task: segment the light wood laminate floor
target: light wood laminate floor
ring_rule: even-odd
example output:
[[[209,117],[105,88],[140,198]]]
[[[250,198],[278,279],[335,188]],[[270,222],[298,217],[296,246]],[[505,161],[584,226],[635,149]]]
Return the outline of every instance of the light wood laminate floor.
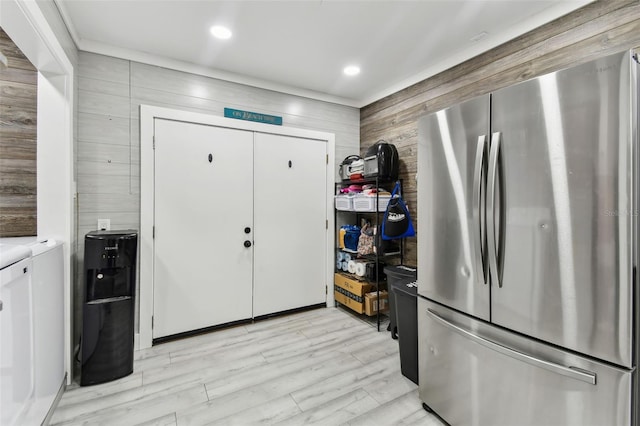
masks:
[[[340,308],[323,308],[261,321],[158,345],[152,348],[136,352],[133,375],[106,384],[68,389],[53,415],[52,424],[71,425],[87,424],[124,425],[195,425],[208,424],[231,425],[274,424],[287,425],[417,425],[440,426],[440,421],[422,409],[416,385],[401,375],[397,341],[391,339],[388,332],[379,331],[356,316]]]

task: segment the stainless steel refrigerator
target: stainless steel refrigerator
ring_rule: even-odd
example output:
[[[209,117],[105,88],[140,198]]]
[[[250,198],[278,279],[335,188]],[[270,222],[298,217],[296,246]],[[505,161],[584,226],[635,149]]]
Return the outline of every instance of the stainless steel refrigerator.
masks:
[[[428,115],[419,119],[418,172],[418,308],[420,396],[423,402],[451,425],[637,425],[638,301],[636,270],[638,263],[638,105],[637,64],[631,52],[623,52],[514,85]]]

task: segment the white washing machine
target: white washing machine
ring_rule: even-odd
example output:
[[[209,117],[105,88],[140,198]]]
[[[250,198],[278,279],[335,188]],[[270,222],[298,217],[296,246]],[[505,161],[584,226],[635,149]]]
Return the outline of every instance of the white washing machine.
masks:
[[[34,393],[34,345],[33,322],[32,283],[31,279],[32,267],[31,250],[27,246],[4,244],[0,244],[0,425],[21,424]]]
[[[34,398],[24,424],[41,425],[46,417],[51,414],[57,396],[61,395],[61,387],[65,378],[64,353],[65,334],[64,329],[64,278],[63,245],[59,242],[50,240],[42,242],[34,242],[28,245],[32,252],[32,280],[34,335]]]
[[[36,237],[0,238],[0,348],[0,426],[19,425],[42,425],[52,413],[53,408],[64,387],[64,276],[63,245],[52,240],[39,242]]]

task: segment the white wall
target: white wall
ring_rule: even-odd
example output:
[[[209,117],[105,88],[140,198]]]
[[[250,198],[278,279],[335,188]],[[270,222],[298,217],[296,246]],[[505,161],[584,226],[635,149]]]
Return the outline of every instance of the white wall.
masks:
[[[77,165],[78,203],[78,259],[81,266],[84,247],[84,235],[97,227],[97,218],[111,218],[111,229],[140,229],[140,104],[150,105],[223,116],[223,108],[227,107],[281,116],[285,126],[335,133],[336,163],[348,155],[359,152],[360,115],[358,109],[233,83],[173,70],[80,51],[78,73],[78,142]],[[76,288],[76,300],[80,302],[83,275],[80,267]],[[244,166],[240,157],[238,163],[239,171]],[[76,303],[76,316],[81,306]]]
[[[63,75],[52,75],[40,72],[38,76],[38,104],[37,127],[38,136],[37,153],[37,206],[38,210],[37,223],[38,236],[44,238],[55,238],[70,243],[72,228],[72,205],[63,206],[62,200],[72,200],[72,167],[73,159],[71,147],[71,140],[63,140],[55,134],[59,132],[60,123],[71,123],[70,111],[59,107],[66,104],[67,90],[72,90],[67,85],[67,77]],[[71,136],[71,129],[68,129],[67,137]]]

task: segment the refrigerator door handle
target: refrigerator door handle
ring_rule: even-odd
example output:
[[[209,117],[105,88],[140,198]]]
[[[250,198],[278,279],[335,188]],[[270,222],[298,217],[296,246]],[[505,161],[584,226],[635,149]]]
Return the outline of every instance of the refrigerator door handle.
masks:
[[[497,283],[500,289],[503,286],[499,276],[497,245],[495,230],[495,209],[498,159],[500,150],[501,134],[499,131],[492,134],[489,160],[487,186],[487,198],[486,202],[487,218],[487,232],[488,254],[489,269],[492,282]]]
[[[427,313],[436,321],[463,336],[490,349],[502,354],[536,367],[542,368],[551,372],[588,383],[595,386],[597,376],[595,373],[580,369],[576,367],[568,367],[531,356],[475,334],[472,332],[450,322],[431,309],[427,309]]]
[[[475,258],[477,275],[482,283],[486,285],[488,280],[484,268],[484,258],[482,238],[484,234],[483,223],[481,211],[482,203],[481,204],[482,180],[483,170],[485,162],[484,160],[486,147],[486,135],[482,135],[478,137],[475,161],[473,192],[473,223],[478,225],[473,233],[475,242]]]

